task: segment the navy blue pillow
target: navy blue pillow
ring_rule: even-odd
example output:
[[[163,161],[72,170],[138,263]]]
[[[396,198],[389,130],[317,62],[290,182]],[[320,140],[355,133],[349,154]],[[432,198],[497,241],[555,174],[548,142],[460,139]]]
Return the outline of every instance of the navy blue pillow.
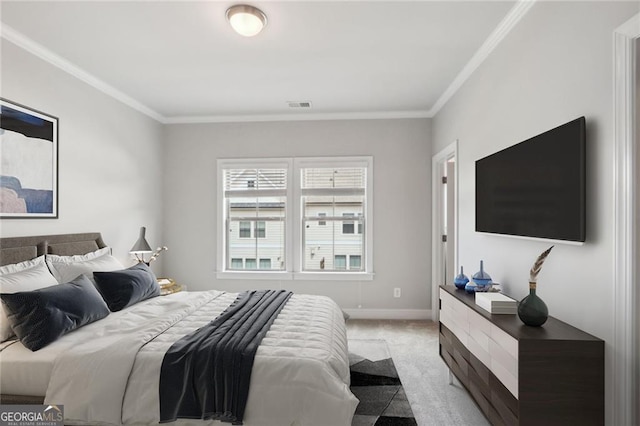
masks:
[[[121,271],[103,272],[94,272],[94,278],[98,288],[109,308],[112,312],[116,312],[141,301],[160,295],[160,288],[155,276],[149,267],[144,263],[139,263],[129,268]]]
[[[32,351],[36,351],[49,344],[66,334],[82,326],[103,318],[110,314],[109,309],[91,281],[83,274],[70,282],[31,291],[0,295],[13,330],[25,346]]]

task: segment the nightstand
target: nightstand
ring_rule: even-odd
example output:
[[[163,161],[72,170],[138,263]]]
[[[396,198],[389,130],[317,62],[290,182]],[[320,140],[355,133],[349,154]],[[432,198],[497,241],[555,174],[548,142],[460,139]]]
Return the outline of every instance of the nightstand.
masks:
[[[175,293],[183,291],[183,286],[177,283],[173,279],[169,278],[158,278],[158,282],[160,286],[160,296],[164,296]]]

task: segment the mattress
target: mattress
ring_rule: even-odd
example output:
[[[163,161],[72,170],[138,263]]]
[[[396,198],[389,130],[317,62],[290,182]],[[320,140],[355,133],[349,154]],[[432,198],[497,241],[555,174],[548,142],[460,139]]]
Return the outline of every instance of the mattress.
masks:
[[[223,311],[238,296],[234,293],[210,292],[185,292],[147,300],[73,332],[37,352],[30,352],[18,342],[7,346],[0,354],[0,386],[3,394],[46,395],[45,403],[65,404],[66,424],[157,424],[159,417],[158,394],[159,371],[164,353],[175,341],[210,321]],[[349,390],[348,354],[345,328],[341,312],[333,301],[325,297],[294,294],[267,333],[256,353],[244,422],[246,426],[295,424],[316,425],[348,425],[358,402]],[[221,424],[214,420],[195,424]]]

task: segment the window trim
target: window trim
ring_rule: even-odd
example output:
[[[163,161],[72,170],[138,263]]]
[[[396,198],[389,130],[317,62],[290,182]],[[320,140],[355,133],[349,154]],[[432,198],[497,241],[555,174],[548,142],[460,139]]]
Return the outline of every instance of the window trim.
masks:
[[[373,188],[373,177],[374,171],[373,156],[341,156],[339,157],[316,157],[233,159],[217,159],[217,209],[216,213],[217,243],[217,255],[216,278],[221,279],[295,280],[371,281],[374,277],[373,260],[374,223],[373,212],[374,197]],[[361,258],[361,263],[364,267],[357,271],[348,269],[339,271],[302,271],[303,253],[301,203],[301,168],[330,167],[336,168],[355,167],[365,167],[367,171],[366,175],[365,202],[366,231],[363,235],[364,254]],[[285,216],[285,270],[266,271],[262,270],[228,270],[225,266],[225,261],[227,238],[225,227],[224,196],[224,170],[232,168],[287,168],[287,182]]]

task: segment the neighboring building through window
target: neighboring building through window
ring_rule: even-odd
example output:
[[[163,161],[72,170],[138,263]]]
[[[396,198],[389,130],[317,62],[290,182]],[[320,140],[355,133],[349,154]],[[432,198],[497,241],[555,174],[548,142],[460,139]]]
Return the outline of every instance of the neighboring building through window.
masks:
[[[343,167],[329,167],[310,164],[309,167],[301,167],[301,191],[304,225],[302,226],[303,242],[306,248],[303,263],[303,271],[348,271],[347,256],[366,256],[366,247],[363,233],[366,229],[365,223],[368,208],[367,165],[355,164]]]
[[[226,239],[224,250],[226,259],[244,259],[244,267],[237,267],[229,260],[224,261],[229,270],[245,269],[258,269],[257,259],[270,259],[271,263],[267,270],[285,270],[285,262],[277,262],[276,259],[285,259],[285,233],[288,167],[285,162],[282,167],[235,167],[222,170],[224,200],[222,204]],[[276,265],[274,269],[270,265]]]
[[[231,268],[234,269],[243,269],[243,259],[239,258],[232,258],[231,261]]]

